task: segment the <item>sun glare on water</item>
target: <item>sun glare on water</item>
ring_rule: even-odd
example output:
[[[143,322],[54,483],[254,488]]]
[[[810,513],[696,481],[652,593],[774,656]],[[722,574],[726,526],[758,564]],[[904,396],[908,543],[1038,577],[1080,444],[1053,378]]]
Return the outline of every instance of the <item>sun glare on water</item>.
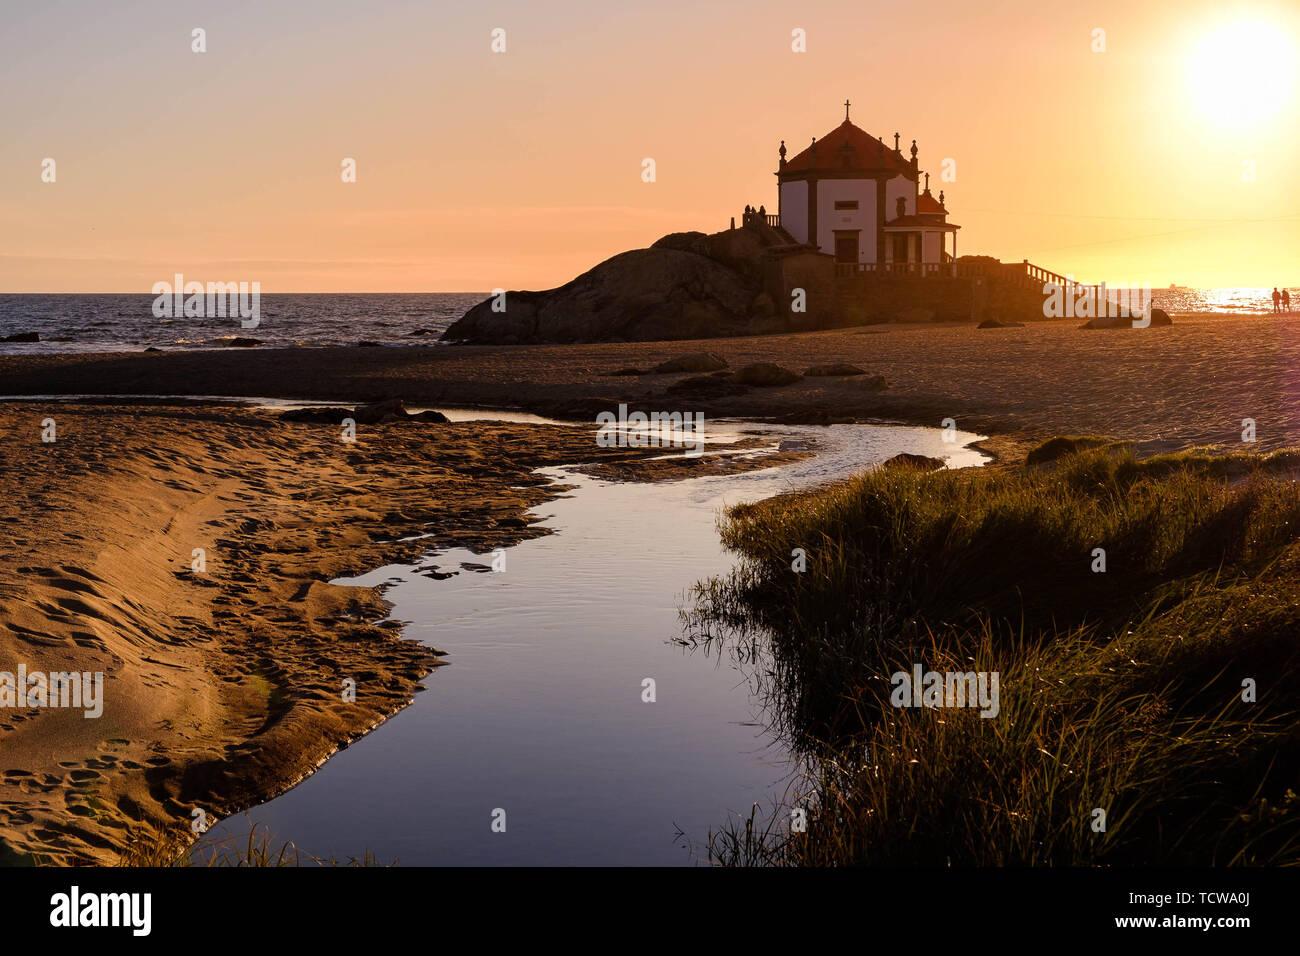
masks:
[[[1188,61],[1188,85],[1202,119],[1226,126],[1242,127],[1269,121],[1284,121],[1283,112],[1294,97],[1296,82],[1296,55],[1291,38],[1279,27],[1266,21],[1242,20],[1224,26],[1205,36],[1195,44]]]

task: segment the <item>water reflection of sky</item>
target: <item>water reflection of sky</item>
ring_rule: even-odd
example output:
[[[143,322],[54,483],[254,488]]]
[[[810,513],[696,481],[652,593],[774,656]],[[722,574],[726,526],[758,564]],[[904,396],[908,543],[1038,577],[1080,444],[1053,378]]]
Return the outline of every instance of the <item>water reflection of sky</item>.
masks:
[[[450,664],[431,675],[412,706],[334,758],[304,783],[273,801],[219,825],[210,837],[240,839],[254,820],[309,854],[344,859],[370,851],[383,861],[419,864],[682,864],[694,862],[677,837],[678,829],[697,841],[755,801],[766,802],[783,791],[794,766],[764,728],[762,710],[745,677],[731,662],[670,643],[681,630],[679,610],[691,585],[732,566],[718,543],[715,523],[723,507],[840,477],[902,451],[948,457],[953,465],[979,464],[984,457],[964,445],[978,436],[962,433],[950,444],[934,429],[874,426],[797,427],[726,423],[720,434],[758,433],[773,440],[814,438],[821,454],[778,469],[654,484],[608,482],[560,468],[544,471],[575,489],[534,511],[558,532],[507,549],[505,573],[480,573],[460,567],[463,562],[487,564],[491,558],[456,549],[438,553],[419,566],[392,566],[339,583],[371,585],[387,582],[394,618],[408,622],[404,633],[448,652]],[[491,831],[492,813],[506,810],[506,833]],[[641,701],[646,678],[655,680],[656,702]],[[426,575],[457,572],[442,581]]]
[[[1271,287],[1229,287],[1196,289],[1179,287],[1172,289],[1153,289],[1153,304],[1170,312],[1220,312],[1240,314],[1272,313]],[[1293,307],[1296,307],[1297,290],[1291,290]]]

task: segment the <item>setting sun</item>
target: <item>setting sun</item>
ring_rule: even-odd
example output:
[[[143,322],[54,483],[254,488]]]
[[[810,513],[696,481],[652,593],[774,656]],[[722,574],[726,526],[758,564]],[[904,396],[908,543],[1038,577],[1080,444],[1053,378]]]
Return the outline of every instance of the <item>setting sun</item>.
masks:
[[[1196,45],[1188,60],[1188,83],[1198,114],[1205,119],[1228,126],[1244,126],[1276,119],[1293,96],[1295,82],[1295,52],[1290,38],[1278,27],[1264,20],[1235,21],[1203,37]]]

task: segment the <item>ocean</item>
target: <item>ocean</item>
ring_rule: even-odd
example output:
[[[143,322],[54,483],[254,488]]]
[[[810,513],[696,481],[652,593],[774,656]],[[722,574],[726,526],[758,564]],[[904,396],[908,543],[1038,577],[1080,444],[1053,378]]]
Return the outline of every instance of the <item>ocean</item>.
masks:
[[[1153,289],[1152,294],[1153,305],[1172,314],[1180,312],[1193,313],[1257,314],[1273,312],[1273,304],[1271,298],[1272,288],[1258,287],[1212,288],[1196,288],[1172,287],[1168,289]],[[1300,310],[1300,289],[1290,288],[1292,311]]]
[[[149,294],[0,294],[0,339],[16,333],[36,332],[42,341],[31,343],[0,343],[0,354],[28,353],[138,351],[150,347],[170,350],[224,348],[233,337],[252,338],[269,347],[314,347],[353,346],[365,341],[385,345],[434,344],[442,333],[475,304],[489,297],[487,292],[462,293],[296,294],[261,294],[259,326],[244,330],[238,318],[157,318],[152,311],[156,297]]]
[[[438,337],[473,305],[487,298],[487,293],[263,294],[260,299],[261,322],[255,329],[242,329],[237,318],[157,318],[153,312],[155,296],[143,294],[0,294],[0,338],[19,333],[36,332],[40,342],[0,343],[0,354],[138,351],[151,347],[167,350],[221,348],[237,337],[251,338],[268,347],[322,347],[351,346],[365,342],[386,345],[436,344]],[[1271,288],[1170,289],[1153,290],[1153,304],[1170,312],[1249,314],[1272,312]],[[1293,307],[1300,310],[1300,296],[1293,290]]]

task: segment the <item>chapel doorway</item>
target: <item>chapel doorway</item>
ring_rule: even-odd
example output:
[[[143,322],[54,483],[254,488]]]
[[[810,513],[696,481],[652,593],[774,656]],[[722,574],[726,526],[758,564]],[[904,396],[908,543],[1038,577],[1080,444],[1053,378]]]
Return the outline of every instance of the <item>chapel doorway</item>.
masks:
[[[859,231],[835,231],[835,260],[839,263],[857,263],[859,259]]]

